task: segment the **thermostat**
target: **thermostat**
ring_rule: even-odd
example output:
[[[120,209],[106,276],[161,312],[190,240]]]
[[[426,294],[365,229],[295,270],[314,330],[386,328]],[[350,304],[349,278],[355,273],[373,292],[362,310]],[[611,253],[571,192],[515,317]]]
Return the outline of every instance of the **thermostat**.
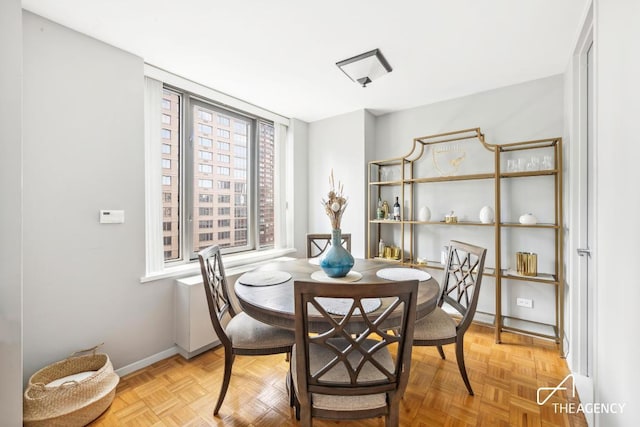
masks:
[[[124,210],[100,210],[100,223],[112,223],[110,224],[119,223],[124,223]]]

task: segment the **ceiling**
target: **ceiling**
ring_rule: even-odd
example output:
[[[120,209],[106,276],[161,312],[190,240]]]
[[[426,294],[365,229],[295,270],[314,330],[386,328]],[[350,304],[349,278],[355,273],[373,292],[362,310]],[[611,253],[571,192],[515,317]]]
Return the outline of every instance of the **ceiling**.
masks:
[[[231,0],[23,0],[23,8],[139,56],[148,63],[285,116],[309,122],[365,108],[378,114],[419,106],[548,76],[564,72],[580,29],[588,0],[405,0],[393,2],[386,0],[327,0],[316,2],[305,0]],[[394,69],[364,89],[344,75],[334,63],[378,47]]]

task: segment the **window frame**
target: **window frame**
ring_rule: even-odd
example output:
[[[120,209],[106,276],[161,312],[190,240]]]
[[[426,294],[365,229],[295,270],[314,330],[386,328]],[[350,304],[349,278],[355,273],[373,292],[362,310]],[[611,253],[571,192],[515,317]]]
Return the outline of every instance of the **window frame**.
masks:
[[[145,283],[163,279],[199,273],[198,262],[184,260],[171,263],[164,263],[165,252],[162,243],[162,193],[157,189],[161,187],[160,145],[161,112],[166,111],[162,106],[164,89],[181,88],[180,92],[188,92],[193,93],[212,103],[233,111],[244,112],[249,116],[260,117],[274,126],[275,174],[274,222],[275,229],[273,250],[258,248],[241,253],[224,255],[226,267],[232,267],[275,258],[295,252],[294,243],[294,228],[291,220],[293,213],[292,206],[303,206],[294,200],[296,193],[291,185],[293,176],[298,173],[293,163],[295,134],[292,121],[287,117],[234,97],[145,62],[144,67],[145,105],[144,109],[145,125],[144,140],[145,162],[145,271],[139,282]]]
[[[199,139],[203,136],[196,136],[198,111],[211,110],[231,120],[236,119],[248,122],[248,128],[246,134],[246,155],[243,159],[246,163],[246,200],[243,206],[246,210],[247,232],[246,244],[233,247],[221,247],[221,254],[228,254],[271,249],[271,247],[260,247],[260,233],[258,197],[260,175],[258,169],[259,165],[258,161],[260,148],[258,126],[260,122],[276,126],[273,122],[262,117],[248,114],[218,104],[197,94],[163,83],[163,89],[179,94],[181,99],[180,120],[181,135],[180,144],[180,191],[183,195],[180,199],[180,230],[180,255],[177,259],[164,261],[165,266],[169,267],[173,265],[197,261],[198,246],[194,240],[197,233],[197,222],[194,217],[196,212],[194,208],[199,186],[194,182],[200,148]],[[229,168],[229,175],[225,175],[222,180],[233,181],[235,167],[229,163],[214,165],[214,177],[218,168]],[[203,137],[208,138],[216,135],[215,125],[212,132]],[[211,178],[214,182],[212,189],[217,193],[216,178]],[[231,210],[229,220],[235,220],[235,211]],[[229,131],[231,141],[236,131]],[[205,147],[216,149],[214,144],[212,147]],[[210,123],[217,123],[214,119]],[[214,154],[214,161],[218,156]]]

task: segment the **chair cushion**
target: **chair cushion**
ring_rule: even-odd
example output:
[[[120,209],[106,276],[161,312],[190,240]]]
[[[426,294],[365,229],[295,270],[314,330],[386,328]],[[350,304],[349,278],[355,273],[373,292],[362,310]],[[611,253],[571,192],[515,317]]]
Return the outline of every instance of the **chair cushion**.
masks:
[[[429,315],[417,322],[414,327],[414,340],[438,340],[456,337],[456,323],[450,315],[445,312],[442,308],[437,307]]]
[[[386,407],[386,393],[353,396],[318,394],[320,393],[312,393],[312,407],[319,409],[344,411],[367,410]],[[333,359],[335,355],[331,350],[319,345],[311,344],[309,357],[311,372],[316,372],[328,362]],[[323,381],[341,383],[350,383],[347,371],[343,364],[338,364],[321,377]],[[360,381],[382,380],[386,378],[379,370],[367,362],[358,376]],[[386,347],[375,353],[375,359],[390,372],[394,372],[394,363],[391,355]],[[296,360],[296,346],[294,345],[291,359],[294,387],[298,393],[297,365]],[[349,355],[348,359],[354,366],[357,362],[359,353],[355,351]],[[336,346],[343,349],[346,345],[346,340],[336,339],[333,343],[340,342]],[[375,340],[367,340],[367,347],[375,344]]]
[[[234,347],[246,349],[264,349],[276,347],[292,346],[295,340],[295,336],[293,331],[288,330],[272,326],[256,320],[245,313],[241,312],[230,320],[225,330]]]

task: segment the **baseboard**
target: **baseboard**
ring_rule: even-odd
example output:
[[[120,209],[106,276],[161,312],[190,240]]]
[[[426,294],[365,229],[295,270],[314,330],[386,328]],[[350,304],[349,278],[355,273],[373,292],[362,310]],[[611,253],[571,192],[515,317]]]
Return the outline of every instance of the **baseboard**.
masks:
[[[219,340],[215,340],[215,341],[196,350],[189,352],[181,347],[180,346],[176,346],[178,353],[184,358],[188,360],[189,359],[207,351],[211,349],[221,345],[221,343]]]
[[[593,378],[582,375],[574,372],[573,375],[573,380],[580,399],[580,403],[584,404],[592,404],[594,401],[594,389]],[[584,413],[588,426],[594,426],[595,424],[594,416],[593,412],[585,411]]]
[[[157,362],[177,354],[179,353],[178,347],[175,345],[170,348],[133,363],[120,368],[114,371],[121,377],[129,374],[151,365]]]

